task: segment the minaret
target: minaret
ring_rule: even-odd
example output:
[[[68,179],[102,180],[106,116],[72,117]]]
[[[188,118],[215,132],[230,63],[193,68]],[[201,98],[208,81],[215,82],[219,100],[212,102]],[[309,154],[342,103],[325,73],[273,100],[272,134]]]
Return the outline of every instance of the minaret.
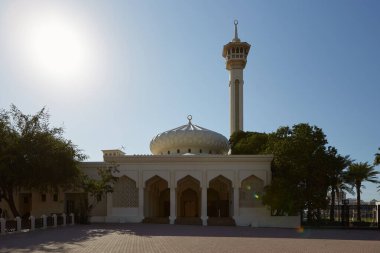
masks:
[[[230,101],[230,132],[231,136],[235,131],[243,130],[243,86],[244,82],[243,75],[243,71],[245,67],[247,61],[247,57],[250,49],[250,45],[246,42],[241,42],[238,36],[238,32],[237,28],[238,22],[236,19],[234,22],[235,28],[235,32],[234,37],[231,42],[225,45],[223,49],[223,54],[222,54],[226,61],[226,68],[229,72]]]

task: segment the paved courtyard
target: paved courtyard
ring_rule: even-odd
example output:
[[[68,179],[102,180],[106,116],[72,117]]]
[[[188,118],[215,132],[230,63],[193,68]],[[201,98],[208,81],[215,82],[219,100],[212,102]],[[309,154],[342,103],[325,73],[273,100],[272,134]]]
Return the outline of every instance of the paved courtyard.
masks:
[[[329,252],[333,253],[366,252],[380,253],[380,230],[335,230],[331,229],[319,230],[318,229],[299,231],[292,229],[258,228],[240,227],[210,227],[179,225],[140,224],[92,224],[90,225],[79,225],[20,233],[0,236],[0,252],[74,252],[81,253],[88,252],[92,253],[131,252],[161,252],[165,253],[178,252],[268,252],[294,253],[299,252]]]

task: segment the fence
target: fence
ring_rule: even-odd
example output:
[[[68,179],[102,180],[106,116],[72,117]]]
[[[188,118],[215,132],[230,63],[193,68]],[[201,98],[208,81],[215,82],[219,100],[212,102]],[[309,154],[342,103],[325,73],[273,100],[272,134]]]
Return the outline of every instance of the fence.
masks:
[[[0,218],[0,234],[12,233],[13,232],[28,231],[26,230],[32,231],[36,229],[45,229],[49,227],[66,226],[67,224],[74,225],[75,217],[74,219],[74,214],[71,213],[68,217],[65,213],[58,215],[54,214],[51,216],[42,215],[40,218],[36,218],[33,216],[29,216],[31,217],[24,219],[19,218],[21,217],[17,217],[12,220],[7,220],[3,218]]]
[[[361,205],[360,212],[360,222],[359,219],[357,209],[357,205],[335,205],[333,219],[330,219],[331,206],[325,209],[319,210],[319,217],[311,222],[306,220],[302,220],[302,224],[308,226],[319,226],[342,227],[354,227],[380,228],[380,205]],[[303,216],[306,219],[306,210]]]

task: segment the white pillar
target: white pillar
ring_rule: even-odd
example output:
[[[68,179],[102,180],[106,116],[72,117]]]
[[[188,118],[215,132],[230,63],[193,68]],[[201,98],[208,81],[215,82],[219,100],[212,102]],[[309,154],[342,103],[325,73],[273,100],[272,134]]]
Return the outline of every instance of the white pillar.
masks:
[[[234,187],[233,190],[234,194],[233,195],[233,212],[234,216],[233,217],[235,220],[236,223],[239,218],[239,189],[238,187]]]
[[[57,227],[57,215],[55,214],[52,215],[53,219],[53,227]]]
[[[4,218],[0,218],[0,234],[5,234],[5,230],[6,220]]]
[[[31,231],[35,230],[35,217],[34,216],[30,216],[30,219],[29,217],[31,224],[31,228],[30,229]]]
[[[71,225],[74,225],[75,224],[74,217],[75,217],[73,213],[70,214],[71,218]]]
[[[205,226],[207,225],[207,218],[208,220],[207,213],[207,187],[202,187],[201,206],[201,213],[202,225]]]
[[[17,227],[16,231],[19,232],[21,231],[21,219],[18,215],[15,219],[17,223]]]
[[[144,218],[144,189],[143,187],[139,187],[139,192],[138,197],[139,201],[138,205],[139,207],[138,211],[139,219],[142,221]]]
[[[46,215],[42,215],[41,217],[43,220],[43,227],[41,228],[46,229],[47,227],[47,216]]]
[[[62,215],[63,218],[63,222],[62,226],[66,226],[66,215],[64,212]]]
[[[169,221],[170,219],[170,224],[174,224],[176,217],[176,189],[172,187],[171,189],[170,187],[170,214]]]

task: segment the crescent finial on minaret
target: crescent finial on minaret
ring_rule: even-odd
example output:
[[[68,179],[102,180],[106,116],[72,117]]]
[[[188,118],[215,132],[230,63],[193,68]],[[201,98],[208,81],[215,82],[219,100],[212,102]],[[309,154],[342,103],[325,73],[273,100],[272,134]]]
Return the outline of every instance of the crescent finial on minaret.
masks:
[[[237,30],[238,20],[235,19],[234,21],[235,31],[235,35],[233,40],[231,41],[236,42],[240,42],[240,39],[238,37],[238,28]]]

